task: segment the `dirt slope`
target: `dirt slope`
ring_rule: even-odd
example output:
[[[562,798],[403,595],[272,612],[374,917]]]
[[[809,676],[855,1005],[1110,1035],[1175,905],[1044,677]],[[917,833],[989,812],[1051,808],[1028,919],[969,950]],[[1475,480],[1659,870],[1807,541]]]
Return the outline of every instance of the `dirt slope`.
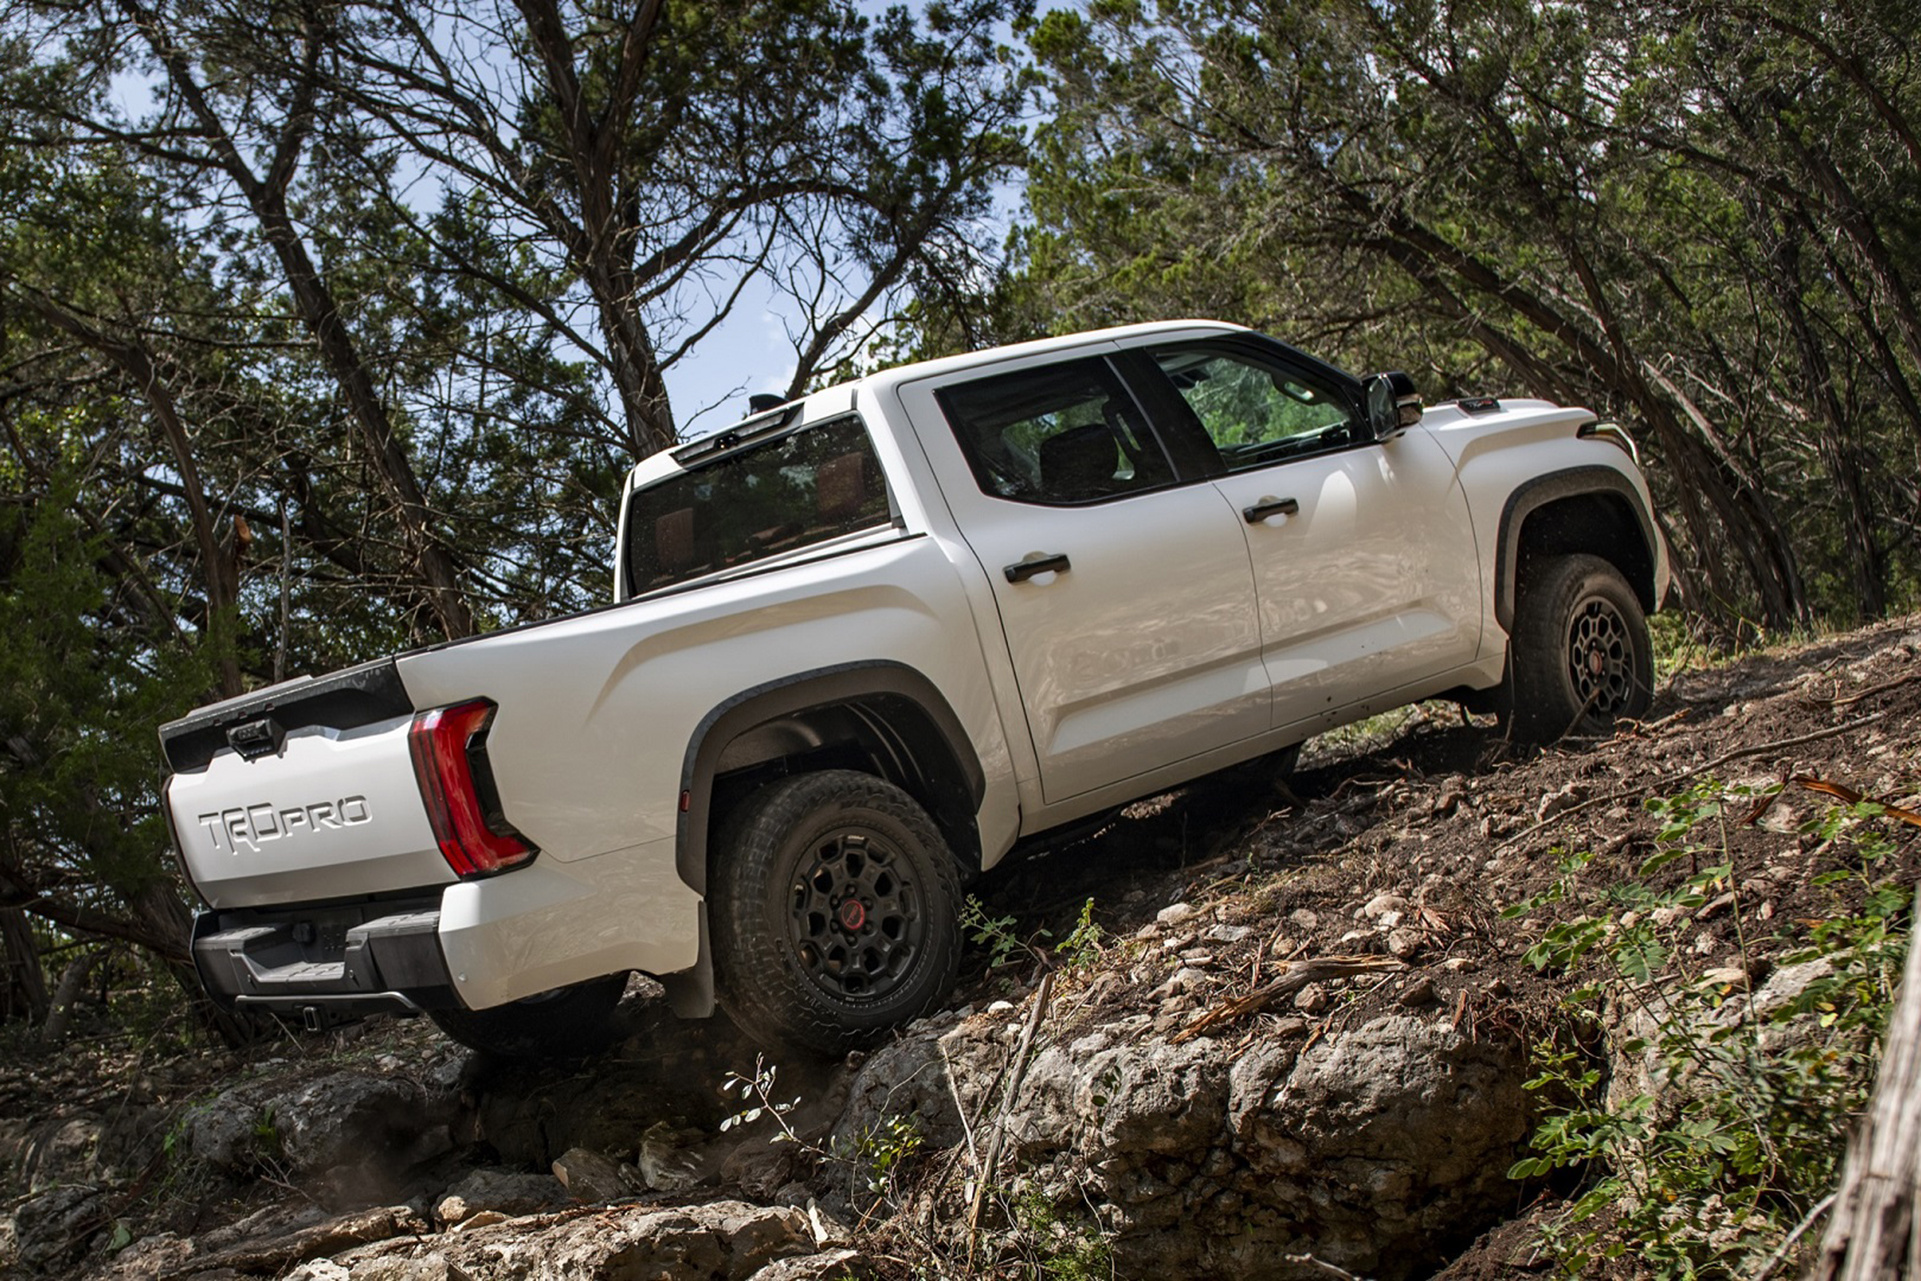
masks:
[[[1547,889],[1561,875],[1560,852],[1596,851],[1590,875],[1633,870],[1652,852],[1659,821],[1642,802],[1679,793],[1704,777],[1761,788],[1798,776],[1830,781],[1880,800],[1916,806],[1921,797],[1921,616],[1682,673],[1665,684],[1646,720],[1602,741],[1568,742],[1542,753],[1514,753],[1487,717],[1470,724],[1452,704],[1430,703],[1385,718],[1350,738],[1313,741],[1292,778],[1263,777],[1258,763],[1137,804],[1092,839],[1009,870],[979,889],[990,915],[1013,915],[1024,933],[1064,938],[1087,898],[1111,940],[1142,932],[1169,902],[1218,903],[1229,916],[1262,926],[1238,943],[1208,942],[1205,950],[1223,993],[1240,992],[1262,959],[1387,950],[1395,930],[1380,931],[1377,899],[1404,899],[1394,948],[1411,966],[1410,975],[1376,983],[1378,1001],[1395,999],[1417,978],[1477,1019],[1524,1020],[1558,1002],[1562,986],[1543,980],[1521,956],[1549,921],[1504,922],[1501,909]],[[1732,856],[1741,875],[1756,873],[1803,840],[1782,837],[1829,799],[1792,785],[1757,825],[1732,828]],[[1805,863],[1767,890],[1773,916],[1814,906],[1807,883],[1820,868]],[[1146,997],[1126,971],[1113,967],[1094,983],[1104,1002],[1140,1002]],[[1181,951],[1178,929],[1157,937],[1165,950]],[[1184,1012],[1162,1007],[1171,1027]]]
[[[1658,822],[1642,801],[1676,794],[1704,777],[1761,787],[1798,778],[1921,809],[1921,616],[1681,674],[1665,685],[1648,719],[1609,738],[1526,755],[1510,753],[1488,721],[1470,725],[1452,705],[1429,704],[1308,749],[1298,773],[1283,781],[1257,763],[1136,804],[1097,831],[998,871],[978,885],[983,941],[971,952],[955,1004],[982,1011],[1002,999],[1022,1008],[1045,968],[1061,964],[1048,1034],[1065,1043],[1076,1029],[1145,1015],[1159,1036],[1210,1035],[1230,1054],[1260,1039],[1313,1042],[1391,1008],[1450,1021],[1474,1037],[1520,1043],[1558,1019],[1568,977],[1543,977],[1523,956],[1552,920],[1552,908],[1518,920],[1501,913],[1558,879],[1563,851],[1592,851],[1585,878],[1630,873],[1653,851]],[[0,1066],[0,1255],[10,1212],[64,1182],[98,1189],[74,1214],[43,1272],[76,1274],[104,1268],[115,1251],[163,1230],[194,1239],[252,1213],[387,1197],[426,1206],[477,1166],[537,1172],[583,1135],[630,1154],[665,1122],[688,1134],[713,1131],[731,1106],[718,1091],[728,1072],[751,1068],[752,1052],[719,1027],[696,1034],[668,1026],[655,1001],[627,1010],[635,1035],[607,1058],[559,1072],[507,1070],[472,1062],[420,1025],[375,1025],[363,1032],[286,1039],[245,1054],[164,1055],[163,1040],[115,1033],[42,1060],[17,1049]],[[346,1069],[409,1083],[458,1112],[444,1150],[418,1151],[361,1187],[213,1178],[181,1161],[189,1106],[243,1080],[278,1089]],[[1738,958],[1733,922],[1810,919],[1837,906],[1819,878],[1832,854],[1797,828],[1832,799],[1793,782],[1764,814],[1728,826],[1728,850],[1744,900],[1693,922],[1683,963],[1705,969],[1740,960],[1758,979],[1765,947]],[[1524,1274],[1527,1232],[1513,1227],[1493,1232],[1449,1270],[1456,1277]],[[1261,1000],[1287,963],[1336,956],[1376,957],[1382,969]],[[1894,856],[1908,882],[1921,870],[1921,839],[1905,839]],[[1064,950],[1089,901],[1100,941]],[[704,1196],[742,1195],[739,1171],[728,1169]],[[825,1069],[804,1087],[831,1096],[836,1074]],[[253,1138],[287,1144],[300,1136],[281,1119],[281,1132]]]

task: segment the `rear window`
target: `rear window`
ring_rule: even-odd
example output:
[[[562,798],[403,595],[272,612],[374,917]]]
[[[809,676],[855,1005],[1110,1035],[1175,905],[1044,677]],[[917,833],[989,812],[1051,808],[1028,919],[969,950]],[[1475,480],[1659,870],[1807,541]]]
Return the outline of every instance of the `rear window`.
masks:
[[[849,417],[806,428],[740,450],[634,493],[629,502],[626,570],[630,594],[644,592],[889,523],[892,517],[883,475],[861,420]]]
[[[1131,396],[1104,359],[1095,356],[948,386],[936,394],[983,493],[1012,501],[1046,504],[1079,504],[1121,496],[1170,482],[1171,468],[1157,441],[1149,435]]]

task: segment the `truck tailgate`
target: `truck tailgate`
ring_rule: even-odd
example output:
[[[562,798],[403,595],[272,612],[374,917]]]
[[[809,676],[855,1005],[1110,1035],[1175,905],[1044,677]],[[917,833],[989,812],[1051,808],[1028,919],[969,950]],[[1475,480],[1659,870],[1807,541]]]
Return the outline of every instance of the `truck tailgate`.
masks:
[[[388,662],[317,682],[291,683],[205,710],[162,729],[163,746],[174,769],[163,794],[186,871],[201,894],[216,908],[237,908],[344,898],[445,885],[457,879],[441,854],[416,782],[408,738],[413,716]]]

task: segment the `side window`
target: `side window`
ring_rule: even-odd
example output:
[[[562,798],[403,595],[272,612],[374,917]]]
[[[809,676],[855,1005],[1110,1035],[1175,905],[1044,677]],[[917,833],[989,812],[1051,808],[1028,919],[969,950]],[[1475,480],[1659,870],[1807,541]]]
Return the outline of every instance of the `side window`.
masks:
[[[1065,361],[1047,367],[979,379],[942,389],[936,395],[984,494],[1029,503],[1068,504],[1096,501],[1164,485],[1173,478],[1171,467],[1157,440],[1150,435],[1131,396],[1104,358]]]
[[[864,425],[854,417],[796,431],[728,454],[634,493],[628,506],[628,589],[636,594],[890,522],[892,518],[885,482]]]
[[[1350,407],[1338,392],[1279,364],[1271,364],[1241,353],[1201,347],[1156,351],[1153,358],[1175,386],[1213,442],[1229,472],[1265,465],[1280,459],[1346,443],[1353,439]]]

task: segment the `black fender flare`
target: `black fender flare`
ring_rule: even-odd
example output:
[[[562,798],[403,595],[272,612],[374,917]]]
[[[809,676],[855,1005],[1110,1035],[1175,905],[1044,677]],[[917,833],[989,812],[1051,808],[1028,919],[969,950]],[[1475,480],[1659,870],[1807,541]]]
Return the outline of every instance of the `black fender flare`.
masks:
[[[1655,562],[1660,541],[1651,517],[1632,481],[1620,471],[1602,465],[1585,465],[1535,476],[1516,487],[1505,502],[1498,526],[1494,604],[1495,616],[1504,631],[1512,633],[1521,528],[1529,515],[1551,502],[1586,494],[1602,494],[1623,499],[1639,525],[1650,569]],[[1653,600],[1654,583],[1630,583],[1650,611],[1660,603]]]
[[[677,826],[676,871],[682,881],[705,898],[714,781],[723,751],[741,734],[768,721],[879,696],[892,696],[908,700],[926,715],[959,765],[971,812],[977,811],[986,791],[985,774],[971,740],[951,706],[931,680],[914,668],[892,660],[865,660],[790,675],[747,689],[716,706],[698,723],[685,752]]]

